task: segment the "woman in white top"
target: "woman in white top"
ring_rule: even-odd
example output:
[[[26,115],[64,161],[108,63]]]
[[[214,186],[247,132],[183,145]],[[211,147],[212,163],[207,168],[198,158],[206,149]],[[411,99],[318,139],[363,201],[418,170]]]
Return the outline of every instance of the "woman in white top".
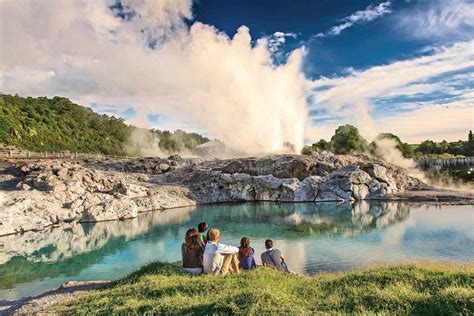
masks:
[[[236,247],[225,245],[220,243],[220,231],[214,228],[209,231],[209,239],[206,245],[203,257],[203,267],[204,273],[211,273],[216,275],[219,274],[223,275],[227,274],[230,270],[235,273],[239,273],[239,263],[237,255],[239,249]]]

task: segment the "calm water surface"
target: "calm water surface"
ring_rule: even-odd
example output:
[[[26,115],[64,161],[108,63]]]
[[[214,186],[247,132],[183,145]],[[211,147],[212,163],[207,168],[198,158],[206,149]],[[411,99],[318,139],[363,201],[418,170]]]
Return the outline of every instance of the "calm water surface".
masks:
[[[474,260],[474,206],[409,205],[402,203],[364,203],[355,205],[326,203],[322,204],[288,204],[268,203],[203,206],[146,213],[133,220],[121,222],[105,222],[93,224],[72,224],[38,233],[30,232],[20,236],[0,237],[0,300],[11,300],[40,294],[70,280],[116,279],[122,277],[148,262],[156,260],[173,262],[181,259],[180,248],[185,231],[203,221],[221,229],[223,242],[238,245],[241,236],[248,236],[258,255],[256,259],[259,265],[264,239],[271,238],[286,257],[290,269],[297,272],[310,274],[322,271],[337,271],[363,267],[371,263],[425,260],[448,260],[466,262]]]

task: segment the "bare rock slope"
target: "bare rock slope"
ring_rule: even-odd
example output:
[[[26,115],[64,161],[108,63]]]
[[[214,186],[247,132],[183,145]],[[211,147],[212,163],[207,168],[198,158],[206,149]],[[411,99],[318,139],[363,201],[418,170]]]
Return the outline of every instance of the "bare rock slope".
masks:
[[[311,156],[283,155],[258,158],[244,158],[225,160],[204,160],[183,159],[178,156],[172,156],[167,159],[153,158],[122,161],[106,161],[82,162],[50,160],[7,167],[0,171],[0,236],[34,230],[41,230],[49,226],[71,221],[90,222],[134,218],[140,212],[187,206],[198,204],[246,201],[263,201],[305,202],[384,199],[400,199],[403,193],[430,189],[419,180],[409,176],[405,170],[382,161],[363,156],[346,156],[327,154],[320,154]],[[460,198],[472,200],[472,194]]]
[[[194,205],[195,201],[188,198],[188,192],[184,187],[163,185],[158,189],[148,184],[149,176],[142,174],[111,172],[88,168],[83,165],[64,161],[44,161],[40,163],[33,163],[8,168],[2,173],[3,182],[10,183],[0,191],[0,236],[10,234],[33,230],[41,230],[49,226],[71,221],[90,222],[135,218],[139,212]]]
[[[291,202],[334,201],[374,199],[382,199],[390,194],[423,188],[428,188],[421,181],[408,175],[406,170],[384,162],[363,156],[346,156],[325,154],[311,156],[289,155],[260,158],[242,158],[238,159],[209,161],[176,169],[157,177],[160,183],[185,185],[189,189],[193,199],[200,203],[208,203],[242,201],[258,201],[262,200]]]

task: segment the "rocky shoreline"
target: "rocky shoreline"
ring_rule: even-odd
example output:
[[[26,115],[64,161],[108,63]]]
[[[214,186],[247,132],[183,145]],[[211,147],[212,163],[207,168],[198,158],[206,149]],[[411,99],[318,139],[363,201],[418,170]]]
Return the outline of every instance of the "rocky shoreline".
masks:
[[[22,233],[28,231],[40,231],[48,227],[67,222],[94,222],[134,218],[142,212],[213,203],[266,201],[289,202],[314,202],[376,200],[444,201],[474,204],[474,194],[435,189],[408,175],[405,169],[365,156],[318,154],[313,156],[285,155],[221,160],[185,159],[178,156],[171,156],[167,159],[155,158],[145,158],[116,161],[112,160],[54,160],[26,161],[20,164],[4,161],[0,166],[0,236]]]
[[[44,313],[50,315],[59,314],[55,312],[55,308],[57,305],[66,303],[79,298],[93,290],[102,288],[113,283],[112,281],[71,281],[64,284],[58,288],[44,293],[35,297],[30,297],[18,300],[17,301],[3,302],[8,308],[4,310],[0,310],[0,315],[27,315]]]

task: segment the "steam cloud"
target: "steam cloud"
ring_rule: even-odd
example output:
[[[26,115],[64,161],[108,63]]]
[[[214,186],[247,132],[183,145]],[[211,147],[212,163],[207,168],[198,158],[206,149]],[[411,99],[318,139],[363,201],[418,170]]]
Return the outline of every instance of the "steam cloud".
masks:
[[[291,143],[297,152],[303,147],[307,115],[305,88],[307,83],[301,69],[304,48],[293,50],[288,57],[287,62],[277,66],[273,62],[267,38],[252,41],[248,27],[241,26],[232,38],[210,26],[197,22],[189,27],[183,21],[192,17],[191,0],[136,0],[106,1],[90,0],[74,1],[52,0],[47,3],[25,0],[1,0],[2,24],[1,32],[2,44],[0,74],[0,89],[5,92],[27,95],[63,95],[83,104],[98,102],[124,110],[133,105],[138,117],[160,113],[171,119],[177,118],[220,139],[236,151],[249,154],[270,153],[285,151],[284,143]]]
[[[405,158],[397,147],[397,143],[394,139],[375,139],[376,149],[374,153],[376,156],[386,161],[403,168],[407,169],[409,175],[415,177],[432,186],[443,189],[458,190],[469,192],[474,192],[474,185],[456,179],[447,175],[439,174],[435,177],[431,177],[426,173],[416,167],[416,162],[412,159]]]

